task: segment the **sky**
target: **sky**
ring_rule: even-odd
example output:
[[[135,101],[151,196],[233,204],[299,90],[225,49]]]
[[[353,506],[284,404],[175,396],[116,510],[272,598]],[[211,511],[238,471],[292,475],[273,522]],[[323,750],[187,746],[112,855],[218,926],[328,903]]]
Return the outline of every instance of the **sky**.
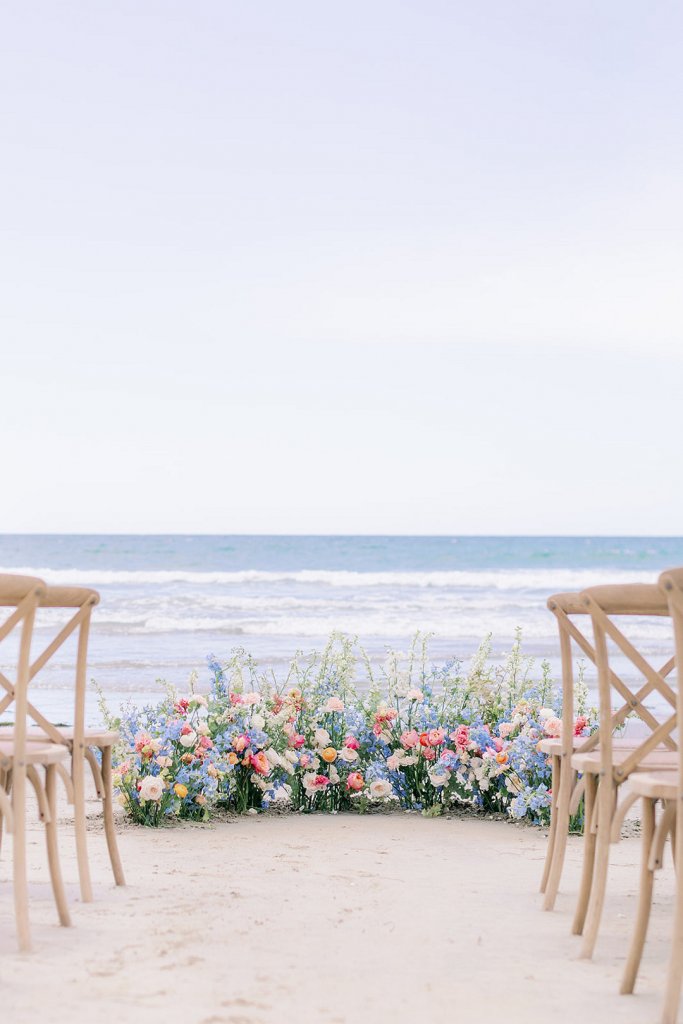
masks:
[[[0,16],[0,437],[0,532],[124,532],[470,534],[683,534],[680,403],[683,380],[682,198],[683,132],[682,7],[676,2],[505,0],[376,0],[369,2],[118,0],[116,4],[39,0],[5,6]]]

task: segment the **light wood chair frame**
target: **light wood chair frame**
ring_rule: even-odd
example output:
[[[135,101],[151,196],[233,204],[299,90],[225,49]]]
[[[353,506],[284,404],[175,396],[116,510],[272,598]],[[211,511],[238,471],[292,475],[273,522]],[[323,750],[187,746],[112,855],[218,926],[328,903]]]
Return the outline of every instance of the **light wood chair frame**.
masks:
[[[562,729],[559,752],[551,751],[552,781],[551,818],[546,856],[540,889],[544,896],[543,908],[550,911],[554,908],[564,865],[571,813],[576,813],[581,797],[585,796],[584,835],[584,868],[573,928],[575,935],[582,932],[591,885],[596,826],[594,819],[595,789],[590,783],[586,793],[586,780],[578,775],[571,763],[573,755],[595,751],[601,741],[599,728],[581,742],[574,741],[574,673],[572,644],[576,645],[585,657],[597,668],[597,656],[594,647],[572,619],[576,616],[589,617],[590,613],[580,592],[555,594],[547,602],[558,623],[561,658],[562,688]],[[611,714],[610,734],[622,725],[633,708],[632,700],[640,701],[646,696],[647,684],[635,696],[610,666],[609,674],[612,685],[624,697],[624,704]],[[636,799],[630,797],[615,806],[612,818],[611,835],[613,841],[618,841],[625,814]],[[673,657],[659,671],[663,677],[673,671]],[[673,750],[673,740],[667,743]]]
[[[0,642],[4,641],[17,627],[21,628],[14,686],[3,674],[4,683],[8,684],[10,691],[1,704],[4,711],[14,704],[14,724],[10,738],[0,741],[0,840],[3,825],[12,836],[12,860],[14,908],[19,949],[27,953],[31,947],[27,869],[26,814],[27,782],[32,785],[37,798],[40,818],[44,824],[51,884],[61,926],[70,926],[70,919],[59,860],[56,813],[56,770],[67,753],[49,744],[28,744],[27,735],[28,701],[27,691],[30,679],[30,653],[36,609],[46,590],[45,584],[37,578],[3,574],[0,578],[0,606],[14,609],[0,628]],[[44,767],[45,777],[44,783],[37,770]]]
[[[595,843],[586,846],[589,862],[585,867],[574,930],[582,934],[581,956],[589,959],[593,954],[604,907],[609,861],[609,847],[614,838],[614,820],[619,788],[633,772],[650,767],[647,758],[663,748],[666,752],[657,768],[673,767],[679,755],[677,745],[671,734],[677,726],[676,693],[666,681],[676,662],[671,657],[658,672],[613,622],[612,617],[669,617],[669,608],[661,590],[657,585],[631,584],[592,587],[582,592],[582,599],[591,616],[598,673],[599,713],[599,771],[585,771],[586,804],[594,807],[591,831],[595,833]],[[634,713],[649,730],[649,735],[622,751],[615,749],[612,733],[616,722],[620,724]],[[634,692],[611,670],[608,637],[646,681]],[[644,699],[657,692],[674,712],[661,721],[645,706]],[[615,690],[624,702],[615,712],[612,705],[612,695]],[[571,758],[576,765],[578,751]],[[581,918],[584,904],[586,917]]]
[[[663,1024],[677,1024],[683,976],[683,745],[679,744],[676,771],[665,773],[639,775],[633,787],[642,800],[642,848],[639,893],[635,924],[621,985],[621,994],[631,994],[634,990],[645,944],[650,916],[656,871],[662,867],[666,837],[671,834],[676,875],[673,934],[665,996],[661,1019]],[[683,736],[683,693],[680,686],[683,676],[683,568],[668,570],[660,576],[659,584],[666,599],[673,624],[677,679],[677,728],[679,737]]]
[[[92,589],[81,587],[46,586],[41,596],[39,607],[74,609],[74,614],[42,652],[30,665],[28,677],[30,682],[40,672],[74,632],[78,630],[74,696],[74,721],[70,736],[51,722],[31,703],[27,701],[27,714],[38,729],[28,733],[28,741],[49,742],[64,746],[70,754],[71,768],[69,774],[62,768],[60,773],[69,800],[74,805],[74,826],[81,898],[84,903],[93,900],[92,883],[87,850],[87,829],[85,791],[85,763],[89,763],[98,797],[102,803],[105,833],[110,861],[116,885],[125,886],[125,879],[117,844],[113,805],[112,750],[117,735],[97,730],[85,730],[85,708],[88,641],[92,610],[99,603],[99,594]],[[0,701],[0,714],[13,699],[12,683],[0,672],[0,685],[8,692]],[[93,748],[99,749],[101,761],[97,760]]]

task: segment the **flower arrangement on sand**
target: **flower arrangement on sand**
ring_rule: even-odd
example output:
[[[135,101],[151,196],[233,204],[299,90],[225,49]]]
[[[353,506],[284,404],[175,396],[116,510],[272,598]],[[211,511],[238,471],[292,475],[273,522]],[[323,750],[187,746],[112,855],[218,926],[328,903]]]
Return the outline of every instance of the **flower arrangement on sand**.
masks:
[[[503,665],[492,665],[490,638],[482,644],[466,672],[456,659],[436,668],[428,660],[428,637],[418,634],[407,653],[390,652],[378,671],[353,639],[334,633],[321,655],[297,653],[282,681],[265,672],[241,649],[236,649],[225,665],[210,656],[211,687],[207,694],[196,692],[196,675],[186,697],[171,689],[159,704],[140,709],[128,704],[115,719],[102,707],[109,724],[121,730],[122,742],[116,753],[115,777],[118,799],[134,822],[155,826],[172,817],[207,821],[219,809],[251,814],[274,806],[299,811],[365,811],[377,805],[436,814],[457,806],[507,814],[513,818],[544,824],[548,818],[550,772],[547,758],[537,748],[542,737],[559,735],[561,697],[553,685],[547,663],[541,663],[539,678],[533,679],[534,660],[522,655],[520,633]],[[578,684],[576,734],[589,734],[595,726],[595,712],[587,710],[585,686]],[[363,693],[356,687],[362,672]]]

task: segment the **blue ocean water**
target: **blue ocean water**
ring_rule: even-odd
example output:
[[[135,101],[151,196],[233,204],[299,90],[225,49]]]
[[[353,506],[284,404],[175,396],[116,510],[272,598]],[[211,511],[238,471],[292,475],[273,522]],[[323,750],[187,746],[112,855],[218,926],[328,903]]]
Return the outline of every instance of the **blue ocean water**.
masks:
[[[372,658],[380,659],[388,646],[405,649],[416,629],[434,633],[431,648],[435,660],[455,655],[467,661],[484,635],[492,632],[495,652],[501,654],[510,647],[516,626],[522,626],[527,652],[557,661],[556,624],[544,605],[548,594],[601,582],[654,581],[663,568],[683,564],[683,538],[553,537],[152,536],[2,535],[0,539],[0,571],[34,574],[52,582],[84,583],[100,590],[102,600],[94,615],[90,655],[91,674],[114,700],[128,693],[140,698],[157,690],[159,677],[183,687],[192,669],[202,669],[207,652],[224,657],[236,646],[244,647],[266,665],[285,665],[296,649],[319,648],[333,629],[358,635]],[[668,623],[642,621],[631,635],[652,655],[669,649]],[[67,657],[60,657],[41,683],[58,703],[65,699],[70,679]],[[37,630],[38,643],[62,614],[52,613],[51,624]]]

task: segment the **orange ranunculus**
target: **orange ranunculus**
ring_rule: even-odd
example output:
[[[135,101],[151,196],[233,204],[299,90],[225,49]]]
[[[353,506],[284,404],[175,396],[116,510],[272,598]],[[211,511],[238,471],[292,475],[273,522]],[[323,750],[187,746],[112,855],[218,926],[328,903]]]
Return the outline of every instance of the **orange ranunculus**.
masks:
[[[495,758],[498,764],[506,764],[508,760],[508,754],[504,751],[500,751],[496,753]]]
[[[174,786],[174,792],[181,800],[187,796],[188,792],[187,786],[181,783],[176,783]]]
[[[230,752],[228,756],[228,760],[229,764],[234,765],[237,763],[238,759],[237,754],[233,752]]]
[[[428,733],[426,732],[421,732],[419,738],[420,746],[427,747],[430,745],[429,742]]]
[[[337,750],[333,747],[327,747],[321,752],[321,756],[324,761],[329,764],[333,763],[337,758]]]
[[[188,753],[184,754],[181,759],[183,763],[189,765],[193,763],[194,759],[194,754],[188,752]]]

